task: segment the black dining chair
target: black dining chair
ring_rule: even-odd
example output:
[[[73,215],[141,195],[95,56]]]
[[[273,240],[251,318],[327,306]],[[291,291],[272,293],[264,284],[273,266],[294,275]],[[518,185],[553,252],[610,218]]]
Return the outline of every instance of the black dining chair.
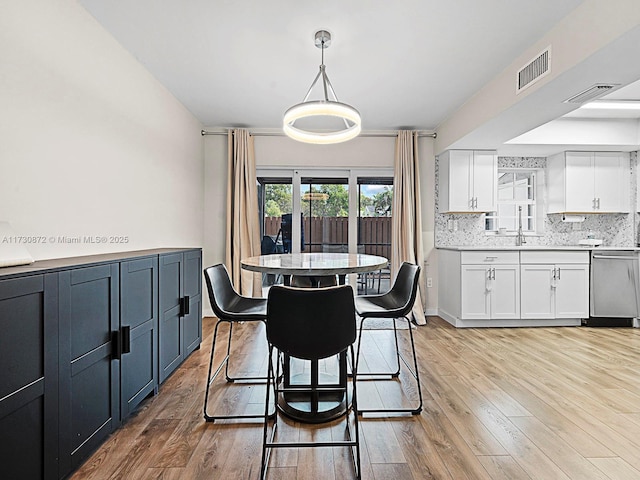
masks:
[[[214,422],[221,419],[262,418],[263,414],[214,415],[209,413],[207,409],[211,385],[216,379],[224,367],[226,382],[244,381],[254,383],[267,380],[267,376],[252,376],[232,377],[229,372],[229,366],[231,355],[232,338],[234,322],[255,321],[265,322],[267,315],[267,300],[263,298],[254,298],[242,296],[237,293],[232,284],[227,270],[224,264],[218,264],[204,269],[204,274],[211,306],[218,320],[215,326],[211,350],[204,405],[204,417],[207,422]],[[219,327],[223,323],[229,323],[229,329],[226,354],[212,375],[214,356]]]
[[[393,285],[388,292],[380,295],[364,295],[355,297],[355,306],[357,314],[361,317],[356,358],[356,370],[359,361],[362,342],[362,333],[365,322],[369,319],[376,318],[383,318],[392,319],[393,323],[397,369],[389,372],[371,372],[361,373],[361,377],[372,378],[384,376],[389,376],[393,379],[399,377],[401,369],[401,359],[416,381],[418,397],[418,405],[412,408],[392,408],[358,409],[359,414],[370,412],[377,413],[404,413],[419,414],[422,410],[423,402],[415,346],[411,322],[409,318],[416,299],[420,270],[418,265],[405,262],[401,266]],[[398,340],[398,332],[396,322],[400,317],[406,320],[408,328],[413,359],[413,367],[409,365],[400,351]]]
[[[275,448],[323,447],[350,447],[356,478],[360,480],[360,450],[356,387],[357,368],[355,366],[353,344],[356,338],[356,322],[353,289],[348,285],[312,289],[281,286],[271,286],[268,297],[266,330],[269,347],[268,378],[265,405],[261,473],[261,478],[265,479],[269,460],[270,452]],[[272,383],[274,392],[274,406],[280,395],[308,393],[312,409],[319,393],[337,393],[343,395],[347,405],[345,417],[346,421],[346,440],[307,442],[275,442],[278,420],[278,412],[274,417],[274,423],[269,437],[268,419],[271,402],[270,397]],[[277,361],[277,372],[274,372],[274,349],[278,358],[285,356],[314,362],[337,355],[345,355],[349,352],[353,367],[351,402],[351,409],[354,413],[354,432],[349,428],[348,382],[345,374],[343,386],[338,384],[325,386],[312,382],[311,386],[298,387],[292,386],[287,387],[280,377],[280,361]]]

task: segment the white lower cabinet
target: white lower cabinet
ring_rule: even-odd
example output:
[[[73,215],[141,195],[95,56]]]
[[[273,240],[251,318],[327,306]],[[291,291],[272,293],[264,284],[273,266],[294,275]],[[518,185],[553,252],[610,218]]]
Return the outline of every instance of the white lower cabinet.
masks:
[[[465,251],[442,249],[439,253],[439,315],[453,325],[459,327],[494,326],[533,326],[580,325],[581,319],[589,316],[589,252],[577,250]]]
[[[497,265],[493,266],[479,265],[462,265],[462,318],[479,320],[490,319],[519,318],[520,314],[519,293],[519,266],[515,265]]]
[[[542,263],[546,260],[550,260],[548,252],[525,252],[521,261],[521,319],[581,319],[589,316],[589,261],[588,252],[567,252],[563,256],[555,257],[556,263]],[[563,260],[575,263],[559,263]]]

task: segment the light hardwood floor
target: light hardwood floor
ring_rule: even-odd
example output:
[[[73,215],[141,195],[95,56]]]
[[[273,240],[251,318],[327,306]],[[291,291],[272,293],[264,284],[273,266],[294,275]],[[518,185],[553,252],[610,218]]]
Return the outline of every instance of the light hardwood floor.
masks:
[[[640,329],[620,328],[587,328],[455,329],[435,316],[426,326],[415,329],[425,407],[420,416],[365,417],[361,420],[363,480],[482,479],[510,480],[523,479],[640,479]],[[72,479],[257,479],[259,475],[262,426],[255,423],[205,423],[201,412],[214,319],[204,319],[204,344],[161,386],[159,396],[147,399],[125,425],[111,436],[75,474]],[[277,450],[272,455],[268,478],[275,480],[340,480],[354,478],[347,449],[321,449]],[[235,360],[244,374],[265,369],[264,335],[261,324],[243,324]],[[401,375],[406,392],[395,382],[364,382],[359,391],[362,406],[383,400],[391,404],[403,403],[413,394],[408,377]],[[224,385],[225,397],[215,405],[220,409],[237,408],[262,411],[264,399],[263,386]],[[279,434],[312,438],[336,438],[344,433],[340,422],[315,426],[280,420]],[[365,361],[361,369],[374,368],[389,356],[390,330],[365,331]]]

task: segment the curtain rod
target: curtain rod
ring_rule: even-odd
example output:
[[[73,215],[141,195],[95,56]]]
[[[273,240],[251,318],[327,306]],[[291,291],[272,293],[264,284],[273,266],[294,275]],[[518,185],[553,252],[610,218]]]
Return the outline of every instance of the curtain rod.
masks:
[[[359,137],[397,137],[397,132],[381,132],[377,133],[373,132],[361,132]],[[285,136],[283,132],[249,132],[253,136]],[[212,135],[227,135],[229,131],[211,131],[201,130],[201,136]],[[425,137],[436,138],[437,134],[436,133],[418,132],[418,137]]]

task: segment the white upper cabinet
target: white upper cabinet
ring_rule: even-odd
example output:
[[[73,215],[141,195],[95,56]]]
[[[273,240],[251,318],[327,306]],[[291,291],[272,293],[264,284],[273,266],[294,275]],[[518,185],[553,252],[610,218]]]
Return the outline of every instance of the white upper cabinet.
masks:
[[[630,213],[630,171],[629,154],[622,152],[564,152],[547,158],[548,213]]]
[[[497,200],[497,156],[495,151],[449,150],[439,156],[439,213],[478,213],[495,211]]]

